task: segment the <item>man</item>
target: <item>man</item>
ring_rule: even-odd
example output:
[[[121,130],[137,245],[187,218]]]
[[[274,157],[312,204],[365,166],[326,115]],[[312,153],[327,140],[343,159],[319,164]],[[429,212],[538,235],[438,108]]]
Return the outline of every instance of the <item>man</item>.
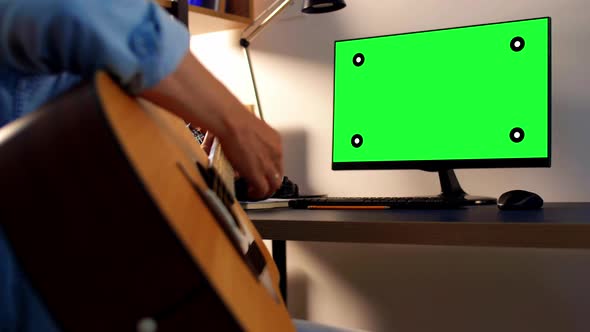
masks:
[[[28,113],[85,79],[90,79],[97,70],[106,70],[130,93],[148,99],[191,123],[211,132],[219,138],[224,147],[224,152],[237,171],[249,184],[249,196],[253,198],[269,197],[280,186],[283,172],[280,136],[277,132],[248,112],[240,102],[193,57],[188,50],[189,36],[184,26],[174,20],[156,4],[143,0],[0,0],[0,126]],[[18,266],[0,226],[0,331],[41,331],[46,332],[59,331]],[[324,330],[304,322],[297,322],[300,331],[319,331]]]

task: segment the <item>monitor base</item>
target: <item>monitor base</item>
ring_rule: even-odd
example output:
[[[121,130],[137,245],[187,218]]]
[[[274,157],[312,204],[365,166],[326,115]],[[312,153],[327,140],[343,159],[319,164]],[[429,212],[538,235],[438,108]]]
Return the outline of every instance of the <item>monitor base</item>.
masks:
[[[462,205],[470,206],[471,205],[493,205],[497,204],[497,199],[492,197],[482,196],[470,195],[466,194],[465,196],[457,197],[452,197],[453,200],[458,200],[463,202]],[[445,195],[440,194],[439,196],[445,198],[445,199],[449,199],[449,197]]]
[[[453,200],[463,201],[465,205],[493,205],[497,203],[496,198],[482,196],[470,195],[466,193],[461,187],[455,173],[453,169],[447,170],[438,170],[439,178],[441,186],[441,192],[439,196],[446,199]]]

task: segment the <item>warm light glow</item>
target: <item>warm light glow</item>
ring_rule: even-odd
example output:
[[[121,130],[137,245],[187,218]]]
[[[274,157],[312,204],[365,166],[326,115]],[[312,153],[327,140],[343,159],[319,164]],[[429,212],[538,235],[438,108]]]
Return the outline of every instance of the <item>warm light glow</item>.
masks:
[[[321,3],[323,4],[318,4],[311,6],[314,8],[325,8],[333,6],[333,4],[331,3]]]
[[[250,105],[255,103],[250,76],[247,63],[242,49],[236,41],[239,37],[240,30],[230,30],[196,35],[191,36],[191,51],[207,69],[231,91],[242,103]],[[190,88],[199,88],[197,87],[187,87]]]

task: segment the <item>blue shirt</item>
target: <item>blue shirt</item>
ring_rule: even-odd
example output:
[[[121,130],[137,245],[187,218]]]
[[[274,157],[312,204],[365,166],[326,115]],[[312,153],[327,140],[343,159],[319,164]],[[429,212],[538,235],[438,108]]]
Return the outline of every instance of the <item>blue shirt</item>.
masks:
[[[106,70],[131,93],[138,93],[157,84],[160,80],[172,73],[188,50],[189,44],[189,34],[185,27],[153,2],[144,0],[0,0],[0,127],[13,120],[36,109],[42,104],[60,94],[85,78],[90,78],[97,70]]]
[[[184,26],[172,18],[156,4],[142,0],[0,0],[0,126],[36,109],[42,104],[86,78],[91,78],[97,70],[106,70],[132,93],[137,93],[154,85],[175,70],[188,49],[189,41],[188,32]],[[22,273],[6,240],[0,222],[0,331],[58,331],[54,323]]]

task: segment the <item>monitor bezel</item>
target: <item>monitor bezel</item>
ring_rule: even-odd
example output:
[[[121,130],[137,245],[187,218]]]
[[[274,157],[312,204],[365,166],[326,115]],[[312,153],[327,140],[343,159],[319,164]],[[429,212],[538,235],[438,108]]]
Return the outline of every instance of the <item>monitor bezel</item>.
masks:
[[[428,30],[394,34],[382,35],[358,38],[337,40],[334,41],[333,95],[332,140],[332,170],[380,170],[403,169],[415,169],[433,171],[451,169],[480,168],[532,168],[551,167],[552,123],[552,42],[551,16],[533,18],[489,23]],[[509,158],[487,159],[472,159],[404,161],[373,161],[351,162],[334,162],[334,142],[336,81],[335,83],[336,67],[336,44],[339,42],[360,40],[384,37],[450,30],[501,24],[537,20],[548,19],[548,106],[547,110],[548,122],[548,135],[547,158]]]

